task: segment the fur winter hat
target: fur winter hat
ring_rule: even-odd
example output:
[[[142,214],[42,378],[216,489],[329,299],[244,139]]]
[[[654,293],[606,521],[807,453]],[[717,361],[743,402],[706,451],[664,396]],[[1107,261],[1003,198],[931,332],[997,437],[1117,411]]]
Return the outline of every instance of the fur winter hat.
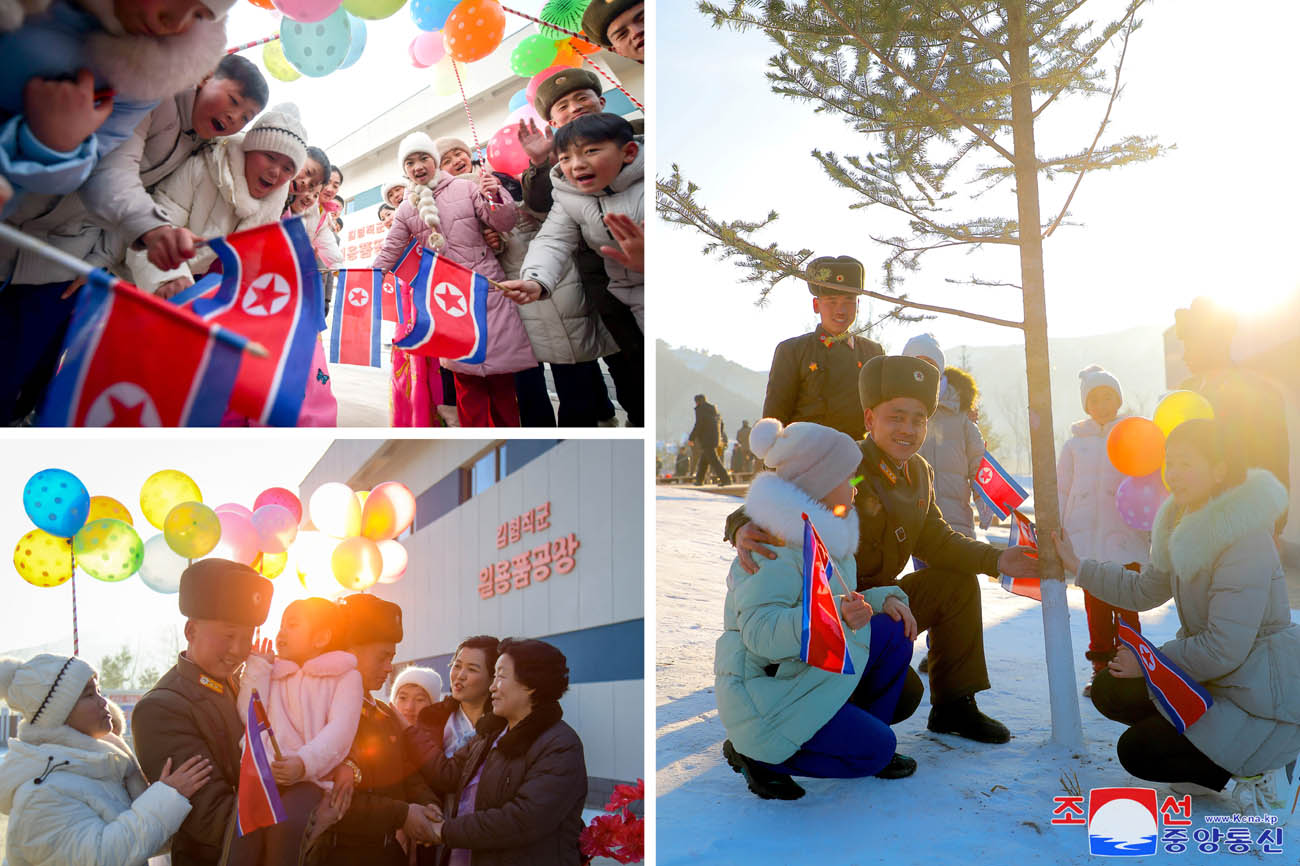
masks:
[[[349,646],[386,641],[397,643],[403,639],[402,611],[399,605],[366,593],[358,593],[343,598],[341,602],[347,624],[347,642]]]
[[[425,246],[436,252],[445,246],[445,239],[441,233],[441,223],[433,191],[443,175],[440,169],[436,168],[433,174],[423,185],[408,179],[406,196],[431,231]],[[405,160],[412,153],[425,152],[439,160],[439,150],[437,144],[425,133],[418,131],[406,135],[399,145],[398,160],[399,168],[405,176]]]
[[[612,44],[607,37],[609,27],[615,18],[638,5],[643,5],[644,0],[594,0],[585,10],[582,20],[582,29],[587,39],[596,43],[608,50],[612,50]]]
[[[917,398],[924,406],[931,417],[937,408],[940,374],[939,370],[928,362],[915,357],[887,355],[872,358],[860,369],[858,386],[862,409],[871,409],[886,401],[900,397]]]
[[[225,559],[213,558],[193,562],[181,574],[178,598],[180,613],[188,619],[214,620],[237,624],[247,627],[257,627],[265,623],[272,599],[273,587],[271,582],[249,566]]]
[[[394,680],[390,694],[394,700],[401,687],[408,684],[412,684],[418,686],[424,690],[428,696],[431,703],[437,703],[442,699],[443,683],[441,676],[438,672],[430,668],[414,666],[409,666],[400,671]]]
[[[407,157],[413,153],[426,152],[438,159],[438,149],[436,144],[425,132],[415,131],[403,138],[399,144],[397,159],[399,170],[405,178],[404,164]]]
[[[436,155],[440,165],[444,156],[450,151],[454,149],[460,149],[465,151],[473,157],[473,152],[469,145],[461,139],[449,136],[440,138],[435,141]]]
[[[1091,391],[1099,387],[1108,387],[1112,389],[1123,403],[1123,393],[1118,379],[1099,365],[1093,364],[1079,372],[1081,403],[1086,413],[1087,409],[1087,399]]]
[[[937,340],[932,334],[924,333],[913,337],[906,343],[902,352],[904,356],[928,358],[934,362],[938,370],[942,371],[945,366],[945,358]]]
[[[69,657],[47,653],[38,655],[25,662],[16,658],[0,658],[0,698],[23,716],[27,724],[47,728],[63,725],[79,699],[86,685],[96,673],[90,665],[75,656]]]
[[[860,448],[848,435],[828,427],[810,422],[797,422],[784,427],[776,418],[763,418],[750,431],[750,450],[779,476],[797,486],[814,499],[820,499],[852,475],[863,458]]]
[[[381,186],[381,204],[388,204],[388,195],[389,191],[395,188],[400,188],[404,189],[407,185],[407,181],[403,179],[401,180],[393,181],[386,183]]]
[[[287,156],[293,163],[295,176],[306,163],[307,153],[306,132],[297,106],[292,103],[281,103],[265,111],[243,137],[243,151],[265,151]]]

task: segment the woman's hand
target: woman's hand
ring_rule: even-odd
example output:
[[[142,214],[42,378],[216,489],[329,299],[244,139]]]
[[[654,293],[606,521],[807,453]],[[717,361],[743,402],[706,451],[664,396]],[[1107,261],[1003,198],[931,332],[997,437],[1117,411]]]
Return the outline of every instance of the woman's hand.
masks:
[[[1127,646],[1121,646],[1114,657],[1108,664],[1108,668],[1112,676],[1116,678],[1138,678],[1143,676],[1141,663]]]
[[[1076,554],[1068,537],[1068,533],[1063,528],[1052,533],[1052,540],[1056,547],[1057,554],[1065,571],[1077,576],[1080,565],[1080,560]]]
[[[305,765],[301,758],[292,755],[278,760],[273,760],[271,764],[273,779],[280,785],[291,785],[305,778]]]
[[[892,595],[887,597],[882,606],[882,611],[896,621],[902,621],[904,625],[904,635],[910,640],[915,640],[918,633],[916,620],[909,607],[897,597]]]
[[[355,784],[355,774],[351,765],[343,763],[332,774],[331,779],[333,784],[330,796],[330,806],[341,815],[346,813],[349,809]]]
[[[173,759],[167,758],[161,772],[159,781],[173,788],[187,800],[210,779],[212,764],[208,758],[197,755],[192,757],[173,772],[171,768]]]
[[[856,591],[848,595],[842,596],[840,608],[841,614],[846,624],[855,631],[868,623],[873,615],[873,610],[862,594]]]

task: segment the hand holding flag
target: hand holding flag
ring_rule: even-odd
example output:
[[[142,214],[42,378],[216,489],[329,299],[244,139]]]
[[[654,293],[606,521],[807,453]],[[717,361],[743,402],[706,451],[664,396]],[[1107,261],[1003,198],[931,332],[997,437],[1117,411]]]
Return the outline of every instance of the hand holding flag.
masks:
[[[1001,584],[1008,592],[1041,601],[1040,570],[1038,562],[1036,532],[1032,521],[1019,511],[1013,509],[1011,513],[1013,517],[1008,548],[1000,554],[998,561]]]
[[[1187,727],[1199,720],[1213,703],[1213,699],[1204,687],[1176,665],[1149,641],[1125,622],[1121,621],[1117,625],[1117,639],[1134,654],[1147,681],[1152,696],[1165,711],[1169,720],[1181,735]]]

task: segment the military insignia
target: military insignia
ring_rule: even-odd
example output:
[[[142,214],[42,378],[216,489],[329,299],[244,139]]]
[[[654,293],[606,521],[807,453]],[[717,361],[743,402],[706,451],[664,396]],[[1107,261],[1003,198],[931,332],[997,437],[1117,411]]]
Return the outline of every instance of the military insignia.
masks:
[[[918,382],[924,382],[924,373],[919,370],[915,370],[913,373],[914,380]]]
[[[891,484],[897,484],[897,476],[894,471],[890,468],[884,460],[880,460],[879,467],[880,471]]]
[[[896,528],[895,533],[896,537],[900,543],[904,543],[906,540],[906,533],[902,526]]]
[[[857,365],[860,370],[863,366],[863,362],[862,361],[858,361],[857,364]]]
[[[834,342],[834,338],[829,336],[823,336],[819,338],[820,340],[827,349],[831,348]]]
[[[223,684],[213,680],[205,675],[200,675],[199,680],[199,684],[218,694],[225,694],[225,688]]]
[[[815,372],[818,368],[817,362],[812,362],[809,366],[810,372]]]
[[[844,275],[842,274],[837,274],[835,277],[836,282],[843,282],[844,280]]]
[[[868,515],[872,517],[878,516],[884,508],[879,498],[874,495],[868,495],[862,501],[862,506]]]

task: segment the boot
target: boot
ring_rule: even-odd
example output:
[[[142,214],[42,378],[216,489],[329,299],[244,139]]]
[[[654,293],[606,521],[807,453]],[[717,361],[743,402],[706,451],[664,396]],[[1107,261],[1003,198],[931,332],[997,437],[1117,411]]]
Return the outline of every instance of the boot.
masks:
[[[922,659],[917,668],[918,672],[924,674],[928,674],[929,666],[929,653],[927,653]]]
[[[759,765],[737,751],[729,740],[724,742],[722,751],[728,763],[734,771],[743,775],[751,792],[763,799],[795,800],[801,798],[806,792],[788,775],[773,771]]]
[[[875,775],[879,778],[886,779],[899,779],[909,777],[916,771],[917,763],[913,758],[896,752],[885,767]]]
[[[979,742],[998,744],[1008,742],[1010,738],[1009,730],[999,722],[983,714],[978,708],[973,695],[967,697],[934,705],[931,710],[927,727],[932,733],[953,734]]]

